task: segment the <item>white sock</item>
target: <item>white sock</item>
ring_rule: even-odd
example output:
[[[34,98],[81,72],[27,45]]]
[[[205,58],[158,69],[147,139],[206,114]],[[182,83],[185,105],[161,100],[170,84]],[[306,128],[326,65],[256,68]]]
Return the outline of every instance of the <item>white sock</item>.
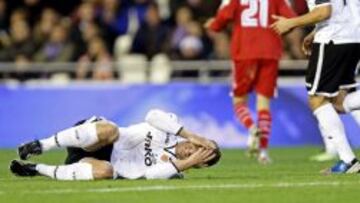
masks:
[[[92,169],[92,165],[88,163],[73,163],[75,164],[66,165],[54,166],[42,164],[38,164],[36,165],[36,169],[41,175],[49,177],[53,179],[62,180],[92,180],[94,179]]]
[[[82,148],[90,146],[98,142],[98,138],[96,128],[96,124],[94,123],[86,123],[81,125],[77,126],[61,131],[50,137],[45,139],[40,140],[41,145],[43,151],[47,151],[53,149],[67,147],[77,147]]]
[[[343,102],[343,106],[346,112],[350,112],[358,110],[360,110],[360,91],[356,91],[346,95]]]
[[[339,153],[337,153],[335,145],[327,138],[326,134],[324,129],[319,125],[320,132],[324,143],[325,148],[325,152],[328,154],[332,155],[336,155]]]
[[[339,154],[340,159],[346,163],[351,163],[355,158],[355,156],[347,140],[344,127],[342,122],[339,116],[332,105],[332,104],[329,103],[322,106],[318,108],[314,111],[314,115],[315,115],[319,123],[319,124],[324,131],[325,134],[331,143],[335,146],[336,150]]]

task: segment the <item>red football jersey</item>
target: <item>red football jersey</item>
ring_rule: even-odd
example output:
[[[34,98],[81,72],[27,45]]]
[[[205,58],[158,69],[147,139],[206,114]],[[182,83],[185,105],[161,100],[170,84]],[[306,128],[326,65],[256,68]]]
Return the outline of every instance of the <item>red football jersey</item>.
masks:
[[[233,23],[232,39],[231,44],[231,54],[233,60],[256,59],[280,59],[282,52],[282,44],[281,37],[268,27],[275,21],[272,17],[272,15],[277,15],[289,18],[296,16],[295,12],[291,9],[290,5],[286,2],[288,0],[223,0],[223,1],[214,20],[210,25],[210,30],[219,31],[226,27],[229,22]]]

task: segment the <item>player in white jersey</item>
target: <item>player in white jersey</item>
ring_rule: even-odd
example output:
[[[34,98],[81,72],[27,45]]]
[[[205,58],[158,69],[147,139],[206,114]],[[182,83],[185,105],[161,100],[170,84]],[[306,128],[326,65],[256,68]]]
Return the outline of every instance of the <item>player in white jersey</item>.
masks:
[[[341,16],[341,19],[344,19],[342,23],[344,27],[340,30],[339,34],[335,32],[330,32],[336,37],[347,38],[346,42],[355,43],[360,43],[360,0],[348,0],[341,2],[337,2],[339,6],[335,7],[338,8],[337,13],[339,13],[339,10],[343,11],[341,15],[338,15],[338,19]],[[357,89],[355,87],[357,85],[354,78],[353,70],[349,70],[348,73],[348,81],[352,81],[353,84],[342,86],[337,97],[332,99],[332,102],[337,111],[341,113],[350,113],[345,111],[342,106],[345,98],[349,92],[353,92]],[[338,153],[335,146],[327,139],[324,131],[320,127],[320,131],[325,145],[325,152],[311,157],[310,159],[314,161],[328,161],[333,160],[338,158]],[[314,29],[309,35],[305,37],[303,45],[303,50],[306,55],[311,55],[311,47],[313,43],[316,32],[319,29]],[[360,110],[354,110],[350,112],[353,117],[358,125],[360,125]],[[314,8],[316,6],[315,1],[309,3],[310,8]],[[334,22],[342,22],[340,20]]]
[[[354,0],[352,1],[348,1],[349,7],[350,5],[350,10],[352,18],[351,20],[357,28],[359,32],[360,28],[360,0]],[[360,43],[360,38],[359,41]]]
[[[198,168],[210,166],[216,164],[220,158],[221,154],[219,148],[215,142],[199,136],[187,130],[177,121],[177,117],[173,114],[164,112],[160,110],[151,110],[147,115],[144,122],[126,127],[119,127],[114,123],[103,118],[97,117],[82,121],[73,127],[59,132],[48,138],[38,140],[22,145],[18,148],[18,152],[21,159],[25,160],[34,155],[38,155],[53,149],[64,148],[68,148],[68,155],[64,165],[53,166],[53,165],[29,163],[17,160],[13,160],[10,165],[10,169],[15,175],[24,176],[33,176],[40,175],[49,177],[60,180],[76,180],[113,179],[121,178],[132,179],[168,179],[182,176],[181,172],[191,168]]]
[[[308,0],[307,2],[310,9],[310,13],[294,18],[288,19],[278,16],[274,16],[278,21],[271,26],[277,33],[283,34],[296,27],[316,24],[316,28],[310,35],[305,38],[304,45],[305,51],[310,54],[310,59],[307,71],[306,81],[309,97],[309,103],[312,110],[319,123],[320,130],[323,135],[339,155],[340,161],[327,171],[335,173],[358,173],[360,170],[360,165],[353,152],[348,142],[342,121],[337,113],[352,113],[354,117],[360,119],[360,92],[352,89],[358,85],[355,80],[355,69],[360,57],[359,34],[354,18],[358,16],[357,7],[352,0]]]

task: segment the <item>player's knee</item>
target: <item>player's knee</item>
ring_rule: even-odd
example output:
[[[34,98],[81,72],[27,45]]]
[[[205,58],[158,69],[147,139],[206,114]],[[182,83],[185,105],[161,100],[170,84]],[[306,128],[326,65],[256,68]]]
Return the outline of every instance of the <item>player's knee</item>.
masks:
[[[346,95],[340,94],[338,96],[332,99],[332,101],[331,101],[334,107],[338,113],[346,113],[343,105],[345,96]]]
[[[332,103],[334,108],[338,113],[342,114],[346,113],[344,108],[342,104],[336,103]]]
[[[310,96],[309,101],[310,108],[314,111],[315,110],[323,105],[327,104],[329,101],[326,97],[320,96]]]
[[[97,124],[97,129],[99,141],[105,144],[109,144],[113,143],[118,139],[119,135],[119,133],[118,126],[113,123],[109,121],[103,121],[98,123]]]
[[[235,105],[247,103],[248,97],[246,93],[245,95],[239,96],[234,96],[233,99],[233,104]]]
[[[270,108],[270,102],[271,98],[268,97],[261,94],[257,94],[257,108],[258,112],[260,110],[269,110]]]
[[[111,164],[109,162],[95,159],[93,158],[84,158],[80,160],[79,163],[87,163],[91,165],[92,171],[93,179],[98,179],[96,180],[103,179],[109,179],[113,178],[113,168]]]
[[[93,173],[94,179],[109,179],[113,178],[113,168],[109,163],[104,161],[105,162],[98,163],[94,165],[93,166]]]

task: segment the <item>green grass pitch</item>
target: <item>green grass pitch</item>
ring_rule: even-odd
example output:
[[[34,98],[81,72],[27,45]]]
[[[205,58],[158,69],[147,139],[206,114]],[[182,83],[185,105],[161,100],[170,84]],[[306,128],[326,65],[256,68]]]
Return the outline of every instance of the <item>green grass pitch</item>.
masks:
[[[35,178],[20,178],[12,176],[8,170],[8,164],[11,159],[16,158],[15,150],[0,150],[0,203],[18,202],[25,203],[57,203],[81,202],[88,203],[92,202],[107,203],[112,202],[147,203],[151,202],[162,203],[197,203],[201,202],[212,203],[242,202],[247,203],[259,202],[264,203],[308,203],[343,203],[360,202],[360,175],[341,175],[323,176],[318,172],[324,168],[333,164],[331,163],[316,163],[308,161],[309,156],[319,152],[319,148],[309,147],[289,149],[287,148],[270,150],[275,163],[268,166],[260,166],[253,160],[247,159],[242,150],[223,150],[223,158],[218,166],[203,170],[192,170],[186,173],[186,180],[115,180],[84,182],[68,182],[54,181],[43,177]],[[35,161],[54,164],[59,163],[63,160],[65,154],[59,150],[33,159]]]

